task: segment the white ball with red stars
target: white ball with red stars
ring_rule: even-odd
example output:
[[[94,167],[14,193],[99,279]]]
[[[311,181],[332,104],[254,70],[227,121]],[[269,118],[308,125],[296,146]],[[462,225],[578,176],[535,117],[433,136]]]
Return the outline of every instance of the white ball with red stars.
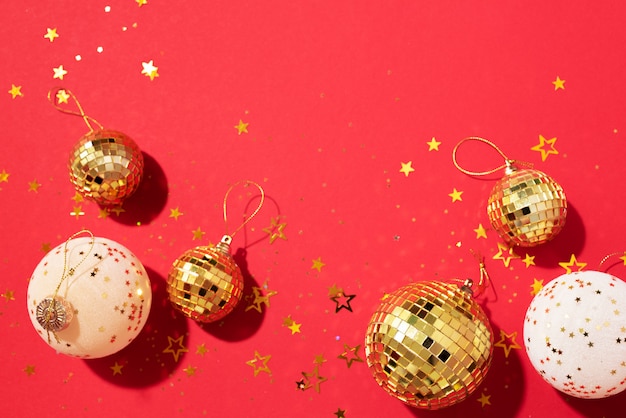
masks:
[[[99,358],[113,354],[124,348],[137,336],[144,326],[151,307],[152,295],[149,278],[141,262],[126,248],[115,241],[98,237],[79,237],[67,241],[46,254],[35,269],[29,282],[27,294],[28,312],[34,327],[44,341],[58,352],[78,358]]]
[[[546,382],[563,393],[579,398],[604,398],[622,392],[626,387],[626,283],[612,275],[595,271],[582,271],[560,276],[546,284],[531,302],[526,314],[524,324],[524,342],[527,354],[532,364]]]

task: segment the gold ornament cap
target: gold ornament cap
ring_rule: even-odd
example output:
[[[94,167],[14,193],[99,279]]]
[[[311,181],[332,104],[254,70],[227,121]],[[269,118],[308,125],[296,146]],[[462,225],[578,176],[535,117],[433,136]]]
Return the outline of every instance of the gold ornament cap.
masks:
[[[68,328],[74,316],[74,311],[72,305],[61,297],[57,296],[43,299],[37,306],[36,311],[36,317],[37,321],[45,331],[56,333]]]

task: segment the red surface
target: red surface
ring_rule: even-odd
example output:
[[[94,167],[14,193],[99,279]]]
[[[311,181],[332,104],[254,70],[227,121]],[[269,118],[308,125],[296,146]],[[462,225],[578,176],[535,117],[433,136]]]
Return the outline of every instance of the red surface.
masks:
[[[371,2],[170,2],[151,0],[141,7],[131,0],[117,1],[4,1],[0,7],[0,94],[0,121],[3,128],[0,172],[9,175],[0,185],[0,306],[2,403],[4,416],[101,416],[141,414],[148,416],[290,416],[332,417],[341,408],[347,417],[412,416],[463,417],[620,416],[625,395],[594,401],[573,399],[553,391],[532,368],[522,348],[522,323],[535,279],[545,283],[562,273],[572,254],[593,270],[605,255],[625,250],[621,237],[626,222],[621,214],[626,83],[623,78],[624,8],[620,3],[564,2],[397,2],[390,4]],[[470,249],[483,255],[494,286],[482,299],[499,341],[488,377],[477,393],[458,406],[436,412],[411,410],[378,388],[364,363],[337,358],[349,347],[362,346],[367,322],[383,294],[414,280],[477,277],[478,269]],[[121,353],[100,360],[84,361],[55,354],[32,329],[25,305],[27,281],[49,244],[53,248],[82,227],[129,247],[146,265],[155,290],[152,312],[142,335]],[[497,255],[499,238],[489,227],[484,207],[497,174],[478,179],[461,174],[450,161],[456,142],[471,134],[490,138],[511,158],[528,161],[557,180],[566,191],[570,208],[564,232],[551,243],[531,250],[519,249],[507,268]],[[246,301],[222,323],[203,327],[171,311],[163,287],[172,261],[190,247],[218,241],[224,232],[221,203],[228,186],[241,179],[255,180],[263,186],[269,198],[258,216],[234,240],[233,249],[245,248]],[[107,127],[131,135],[147,156],[147,179],[120,216],[102,217],[95,203],[75,202],[66,167],[69,150],[87,130],[81,119],[58,113],[46,99],[48,90],[61,85],[75,93],[88,114]],[[483,144],[470,143],[460,149],[460,163],[468,169],[486,170],[502,163],[498,155]],[[248,189],[236,189],[228,202],[232,224],[249,202]],[[328,290],[334,285],[355,296],[350,307],[336,312]],[[276,292],[259,311],[249,308],[254,286]],[[299,391],[296,382],[313,373],[321,354],[325,360],[317,372],[328,380]],[[536,150],[540,136],[557,140],[544,162]],[[277,217],[286,238],[270,241],[267,230]],[[266,370],[254,375],[255,351],[270,358]],[[142,62],[152,61],[159,73],[153,80],[141,73]],[[180,337],[187,352],[171,353],[167,342]],[[302,326],[295,334],[283,324],[288,316]],[[61,65],[68,71],[63,80],[53,79],[53,69]],[[620,259],[610,273],[626,277]],[[414,171],[407,176],[398,170],[410,160]],[[47,28],[58,29],[53,43],[44,37]],[[487,238],[476,238],[479,223],[487,229]],[[462,191],[462,201],[452,202],[449,192]],[[440,149],[429,151],[428,140],[441,141]],[[239,135],[235,127],[240,120],[250,125]],[[534,255],[535,265],[525,266],[525,254]],[[21,95],[6,94],[13,85],[21,87]],[[206,233],[202,239],[192,239],[197,228]],[[312,261],[321,257],[324,266],[316,270]],[[566,83],[555,90],[556,76]],[[78,205],[84,214],[71,216]],[[176,207],[183,215],[170,217]]]

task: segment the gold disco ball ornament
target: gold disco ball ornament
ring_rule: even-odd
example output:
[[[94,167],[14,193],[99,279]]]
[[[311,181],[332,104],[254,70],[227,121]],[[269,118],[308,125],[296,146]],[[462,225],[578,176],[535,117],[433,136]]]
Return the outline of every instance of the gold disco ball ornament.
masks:
[[[567,200],[562,187],[553,179],[541,171],[532,169],[517,169],[507,162],[505,176],[499,180],[492,190],[488,200],[487,211],[490,223],[500,236],[509,244],[513,246],[532,247],[550,241],[561,231],[565,224],[567,209]]]
[[[170,300],[176,309],[194,320],[205,323],[212,322],[222,319],[233,310],[242,298],[244,284],[242,272],[233,259],[230,251],[231,235],[224,235],[219,243],[215,246],[200,246],[187,251],[174,261],[168,276],[168,283],[167,288]]]
[[[103,206],[121,205],[124,199],[132,195],[137,189],[143,176],[144,162],[143,154],[135,142],[128,136],[120,132],[100,129],[91,131],[83,137],[73,148],[70,154],[69,163],[70,180],[78,192],[86,198],[90,199]]]
[[[411,406],[424,409],[441,409],[461,402],[473,393],[483,381],[489,369],[493,352],[493,332],[487,316],[471,295],[471,287],[435,281],[427,281],[409,284],[387,295],[373,315],[368,326],[365,341],[366,361],[377,383],[392,396]]]

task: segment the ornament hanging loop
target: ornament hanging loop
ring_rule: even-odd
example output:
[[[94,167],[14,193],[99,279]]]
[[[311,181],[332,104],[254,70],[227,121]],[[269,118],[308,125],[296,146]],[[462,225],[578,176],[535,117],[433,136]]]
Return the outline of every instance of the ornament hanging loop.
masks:
[[[226,235],[232,240],[236,233],[240,231],[247,223],[255,217],[262,207],[265,199],[265,193],[263,188],[257,183],[253,181],[249,180],[243,180],[237,182],[229,187],[224,197],[223,204],[223,214],[226,231]],[[260,199],[259,203],[254,211],[253,211],[249,217],[244,214],[244,219],[243,223],[238,226],[231,234],[229,231],[228,225],[227,206],[227,200],[229,195],[233,189],[242,184],[245,186],[250,185],[250,184],[254,186],[259,190],[260,194]]]
[[[476,253],[472,250],[470,250],[479,264],[479,280],[477,284],[470,278],[466,279],[461,287],[461,289],[467,292],[471,295],[475,297],[481,294],[484,290],[487,282],[491,283],[491,281],[485,266],[484,261],[484,257]]]
[[[601,266],[610,258],[614,256],[621,255],[621,257],[619,257],[623,262],[624,260],[624,265],[626,265],[626,251],[624,252],[614,252],[605,256],[600,262],[598,265],[598,269],[599,271]],[[603,271],[606,273],[610,267],[610,266]]]
[[[508,158],[498,146],[485,138],[472,136],[474,137],[467,137],[458,142],[453,150],[452,155],[453,163],[457,169],[465,174],[475,176],[483,176],[492,174],[504,168],[507,175],[516,170],[514,164],[532,167],[532,163],[522,162]],[[483,171],[471,171],[461,167],[457,160],[457,152],[461,145],[468,141],[478,141],[486,144],[495,149],[504,160],[504,164],[489,170]]]
[[[68,89],[60,87],[55,87],[48,91],[47,99],[59,112],[81,117],[89,129],[89,133],[96,131],[92,125],[93,123],[100,130],[104,129],[103,125],[93,118],[85,114],[85,113],[80,103],[74,94]],[[76,111],[64,108],[59,105],[61,103],[67,103],[67,98],[71,98],[74,102],[78,110]]]

